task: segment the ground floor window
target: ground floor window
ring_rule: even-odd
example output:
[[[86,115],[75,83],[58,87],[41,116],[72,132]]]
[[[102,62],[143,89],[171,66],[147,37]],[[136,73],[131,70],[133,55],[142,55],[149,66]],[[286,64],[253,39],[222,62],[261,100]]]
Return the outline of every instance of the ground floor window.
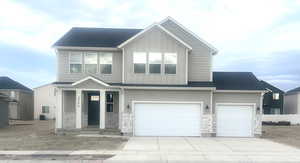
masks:
[[[111,93],[107,93],[106,96],[106,111],[109,112],[113,112],[113,94]]]
[[[49,108],[51,107],[47,106],[42,106],[42,113],[49,113]]]

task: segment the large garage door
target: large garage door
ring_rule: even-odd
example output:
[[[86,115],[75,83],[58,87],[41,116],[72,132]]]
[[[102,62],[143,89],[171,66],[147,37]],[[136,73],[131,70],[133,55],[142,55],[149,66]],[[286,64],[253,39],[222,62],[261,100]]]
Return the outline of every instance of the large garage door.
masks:
[[[201,104],[197,103],[136,103],[134,107],[135,110],[134,131],[135,136],[200,136],[200,131],[201,109]]]
[[[253,128],[253,106],[243,105],[217,105],[217,136],[239,137],[251,137],[253,136],[252,132]]]

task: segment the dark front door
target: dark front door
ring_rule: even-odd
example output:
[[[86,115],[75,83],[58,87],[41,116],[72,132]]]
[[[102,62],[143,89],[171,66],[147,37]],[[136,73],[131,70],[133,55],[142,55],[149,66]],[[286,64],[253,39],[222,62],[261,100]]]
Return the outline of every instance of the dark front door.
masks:
[[[100,109],[100,94],[96,92],[94,93],[88,93],[88,125],[99,125]]]

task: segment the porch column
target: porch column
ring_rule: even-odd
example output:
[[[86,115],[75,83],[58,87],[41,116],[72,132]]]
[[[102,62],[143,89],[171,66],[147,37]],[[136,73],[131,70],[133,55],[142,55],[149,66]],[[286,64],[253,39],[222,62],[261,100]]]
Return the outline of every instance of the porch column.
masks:
[[[123,125],[122,121],[123,117],[122,118],[124,111],[124,89],[121,89],[119,92],[119,128],[121,131],[122,127],[122,123]]]
[[[82,127],[82,90],[80,89],[76,89],[76,127],[77,129],[81,129]]]
[[[63,90],[60,88],[56,88],[55,92],[56,91],[57,91],[56,94],[57,92],[56,103],[56,129],[62,129],[63,125],[63,121],[62,123],[63,117]]]
[[[105,121],[106,105],[106,90],[100,90],[100,126],[99,124],[100,128],[101,129],[105,129]]]

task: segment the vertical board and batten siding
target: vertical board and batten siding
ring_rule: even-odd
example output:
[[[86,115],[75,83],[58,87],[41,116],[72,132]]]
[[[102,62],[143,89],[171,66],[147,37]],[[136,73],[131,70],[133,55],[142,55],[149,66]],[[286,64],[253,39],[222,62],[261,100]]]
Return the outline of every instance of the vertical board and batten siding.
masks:
[[[256,104],[256,107],[261,107],[260,103],[261,93],[230,93],[228,92],[224,93],[219,92],[215,92],[213,95],[213,113],[215,117],[216,115],[216,104],[219,103],[252,103]],[[261,121],[261,114],[257,114],[254,117],[254,125],[253,123],[254,129],[254,134],[259,135],[261,135],[261,126],[262,128]],[[216,121],[214,124],[214,130],[216,130]],[[254,112],[256,113],[256,109],[257,108],[252,108],[255,109]],[[216,118],[217,117],[213,118],[216,119]]]
[[[300,108],[300,93],[294,93],[296,94],[292,94],[286,95],[284,97],[284,113],[287,114],[299,114]]]
[[[203,110],[201,110],[202,114],[201,125],[202,123],[201,132],[201,133],[205,133],[209,132],[211,127],[210,124],[211,124],[210,120],[210,115],[205,115],[204,110],[206,106],[210,107],[211,101],[210,91],[200,91],[174,90],[125,90],[124,93],[124,110],[123,117],[122,132],[130,134],[134,133],[133,132],[133,116],[134,110],[131,109],[133,108],[132,103],[134,101],[149,101],[156,102],[154,101],[183,102],[203,102]]]
[[[212,72],[211,74],[212,68],[212,55],[210,49],[203,43],[197,39],[197,38],[186,31],[172,21],[168,20],[160,25],[164,27],[182,40],[188,44],[193,48],[188,57],[188,80],[191,81],[211,81],[212,79]]]
[[[75,50],[58,50],[57,55],[57,81],[62,82],[74,82],[84,78],[85,77],[89,76],[90,74],[86,73],[84,71],[84,67],[82,73],[70,73],[69,68],[69,53]],[[99,66],[96,74],[91,74],[92,75],[97,77],[108,83],[120,83],[122,80],[122,52],[120,51],[109,51],[112,52],[113,54],[112,74],[101,74],[99,71]],[[84,66],[84,54],[82,59],[83,63],[83,68]],[[92,52],[90,51],[86,51],[82,51],[79,52]],[[91,51],[94,52],[102,52],[100,51]],[[109,52],[108,51],[104,51],[107,52]]]
[[[126,45],[125,44],[124,51],[124,73],[125,71],[124,80],[125,83],[146,84],[186,84],[186,49],[183,45],[166,33],[157,27],[154,27],[142,35]],[[164,65],[162,64],[161,74],[151,74],[147,73],[148,71],[148,66],[146,66],[146,74],[134,74],[133,57],[133,52],[144,52],[148,53],[150,52],[171,53],[177,53],[177,70],[176,74],[164,74]]]

